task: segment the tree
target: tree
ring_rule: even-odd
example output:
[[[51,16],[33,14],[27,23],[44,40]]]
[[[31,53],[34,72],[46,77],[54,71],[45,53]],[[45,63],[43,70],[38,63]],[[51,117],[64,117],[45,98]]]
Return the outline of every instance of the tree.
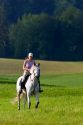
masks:
[[[75,6],[81,10],[83,11],[83,0],[76,0]]]
[[[3,0],[3,2],[4,2],[7,13],[7,19],[10,25],[10,23],[14,23],[19,19],[17,18],[21,18],[25,13],[27,14],[31,13],[34,14],[38,14],[43,13],[52,14],[54,10],[55,7],[54,0]]]
[[[63,59],[66,58],[64,59],[71,60],[77,60],[78,58],[78,56],[77,56],[79,52],[77,52],[78,47],[79,43],[79,41],[83,42],[80,40],[82,40],[81,38],[83,34],[81,34],[82,28],[81,26],[83,26],[82,23],[83,19],[82,16],[83,18],[83,13],[78,9],[75,7],[70,7],[65,10],[67,11],[63,11],[60,17],[59,16],[60,26],[61,34],[60,32],[61,36],[62,36],[60,41],[62,42],[60,42],[62,53]]]
[[[55,33],[54,35],[55,27],[55,20],[51,17],[46,14],[36,15],[31,15],[29,14],[28,16],[26,15],[23,16],[21,20],[19,20],[17,24],[13,26],[10,30],[10,40],[14,43],[15,57],[19,57],[20,58],[24,57],[24,55],[25,55],[30,51],[34,52],[36,58],[45,59],[50,59],[52,58],[51,53],[51,52],[54,48],[53,43],[54,45],[55,37]]]
[[[9,48],[8,35],[8,29],[6,21],[6,14],[3,2],[0,6],[0,57],[7,57],[8,56]]]

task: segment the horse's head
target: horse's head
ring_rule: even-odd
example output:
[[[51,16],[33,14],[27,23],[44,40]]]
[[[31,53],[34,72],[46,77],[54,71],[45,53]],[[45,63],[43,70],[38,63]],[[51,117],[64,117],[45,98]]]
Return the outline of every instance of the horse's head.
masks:
[[[31,69],[30,72],[32,74],[34,74],[34,76],[37,76],[35,77],[39,76],[40,72],[40,68],[38,64],[34,64]]]

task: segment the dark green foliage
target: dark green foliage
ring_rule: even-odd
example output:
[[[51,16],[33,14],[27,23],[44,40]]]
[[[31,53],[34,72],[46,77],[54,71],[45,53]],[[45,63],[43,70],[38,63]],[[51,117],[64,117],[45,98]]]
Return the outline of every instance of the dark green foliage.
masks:
[[[13,0],[15,1],[9,0],[0,0],[0,57],[9,57],[20,58],[24,58],[27,54],[30,51],[34,53],[35,58],[50,60],[83,60],[83,32],[83,4],[82,0]]]
[[[46,59],[52,59],[51,56],[51,51],[53,48],[54,47],[53,44],[52,39],[54,42],[55,33],[54,35],[55,27],[55,20],[51,17],[45,14],[40,14],[42,15],[30,15],[26,16],[28,15],[23,16],[21,20],[18,20],[18,23],[15,25],[11,27],[10,32],[10,39],[13,43],[14,41],[14,47],[15,53],[14,53],[15,55],[13,56],[21,58],[25,56],[30,51],[34,52],[35,58]],[[49,54],[49,58],[48,56]]]
[[[6,13],[5,9],[4,4],[1,4],[0,7],[0,57],[8,57],[9,55],[9,48],[10,46],[9,47],[8,34],[8,26],[6,20]]]

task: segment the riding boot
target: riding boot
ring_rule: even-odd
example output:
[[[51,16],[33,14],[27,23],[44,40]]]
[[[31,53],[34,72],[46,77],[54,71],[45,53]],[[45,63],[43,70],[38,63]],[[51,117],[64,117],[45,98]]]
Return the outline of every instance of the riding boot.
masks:
[[[24,81],[21,82],[21,88],[24,89],[25,89],[25,85],[28,79],[29,75],[27,75],[24,80]]]

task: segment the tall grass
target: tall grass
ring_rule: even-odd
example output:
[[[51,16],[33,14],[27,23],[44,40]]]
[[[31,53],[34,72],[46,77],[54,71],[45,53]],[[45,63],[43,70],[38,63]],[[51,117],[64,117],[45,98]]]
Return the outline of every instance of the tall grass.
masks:
[[[16,81],[18,77],[22,74],[22,66],[23,60],[1,59],[0,60],[0,69],[1,67],[0,76],[0,125],[83,125],[83,63],[81,62],[54,62],[40,61],[36,61],[41,63],[41,86],[44,91],[40,95],[40,101],[39,108],[37,109],[34,108],[35,104],[35,100],[34,97],[31,97],[31,102],[32,102],[30,111],[29,109],[28,111],[27,104],[24,110],[23,105],[23,100],[21,100],[21,109],[19,112],[17,109],[17,103],[13,104],[11,103],[13,99],[16,95]],[[3,67],[1,66],[3,63]]]

